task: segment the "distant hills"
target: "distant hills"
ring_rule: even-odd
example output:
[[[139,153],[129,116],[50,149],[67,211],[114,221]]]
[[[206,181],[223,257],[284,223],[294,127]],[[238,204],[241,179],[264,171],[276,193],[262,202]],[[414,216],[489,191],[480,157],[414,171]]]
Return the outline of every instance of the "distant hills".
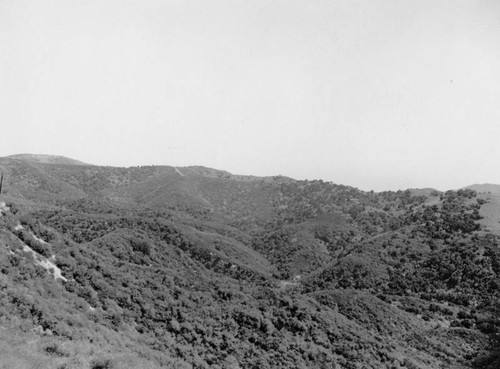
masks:
[[[202,167],[147,166],[124,168],[89,165],[66,157],[24,154],[0,158],[0,169],[5,175],[0,214],[0,357],[8,367],[71,368],[346,368],[497,368],[500,326],[499,185],[476,185],[456,191],[420,190],[365,192],[352,187],[321,181],[300,181],[284,177],[237,176],[225,171]]]
[[[470,189],[471,189],[478,192],[479,193],[485,193],[500,194],[500,185],[496,184],[476,184],[465,187],[465,188]]]
[[[90,165],[80,161],[62,156],[54,155],[30,154],[16,154],[14,155],[7,156],[7,158],[22,160],[29,162],[36,163],[52,164],[73,165]]]

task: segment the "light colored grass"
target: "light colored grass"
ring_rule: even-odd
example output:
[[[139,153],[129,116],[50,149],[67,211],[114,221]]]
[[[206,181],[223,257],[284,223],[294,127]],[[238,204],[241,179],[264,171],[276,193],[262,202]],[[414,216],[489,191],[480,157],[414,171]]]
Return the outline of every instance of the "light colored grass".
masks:
[[[482,226],[494,234],[500,235],[500,193],[488,193],[484,194],[480,194],[479,197],[484,199],[488,202],[483,205],[480,210],[480,214],[483,218],[479,222]]]
[[[31,331],[23,332],[18,324],[10,324],[10,326],[3,324],[0,328],[0,369],[90,369],[97,367],[112,369],[156,369],[161,366],[151,361],[141,358],[134,353],[126,353],[123,348],[112,347],[101,343],[95,344],[82,340],[69,341],[57,337],[41,336]]]

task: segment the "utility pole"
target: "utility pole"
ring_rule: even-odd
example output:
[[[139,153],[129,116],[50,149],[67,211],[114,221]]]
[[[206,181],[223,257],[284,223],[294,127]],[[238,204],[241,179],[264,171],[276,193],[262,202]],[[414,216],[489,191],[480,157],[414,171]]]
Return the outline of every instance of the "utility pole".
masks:
[[[3,172],[1,173],[0,182],[0,195],[2,191],[3,179],[4,175],[3,177]]]

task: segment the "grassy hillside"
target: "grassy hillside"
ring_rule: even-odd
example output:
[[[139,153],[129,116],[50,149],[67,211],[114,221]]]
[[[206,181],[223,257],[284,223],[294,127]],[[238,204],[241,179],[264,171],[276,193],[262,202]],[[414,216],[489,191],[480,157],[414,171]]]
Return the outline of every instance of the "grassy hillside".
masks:
[[[483,228],[491,232],[496,235],[500,235],[500,185],[488,184],[483,184],[479,185],[472,185],[467,188],[474,190],[478,193],[478,196],[484,203],[480,210],[482,218],[479,222]]]
[[[495,367],[499,319],[500,256],[497,236],[484,223],[483,215],[493,201],[471,189],[444,192],[421,190],[374,193],[321,181],[297,181],[282,177],[265,178],[236,176],[226,172],[200,167],[177,168],[160,166],[117,168],[36,161],[13,157],[0,159],[0,169],[6,177],[0,221],[0,355],[10,367],[107,368],[148,367],[207,368],[452,368]]]
[[[16,159],[34,163],[56,164],[61,165],[89,165],[80,161],[62,156],[54,155],[29,154],[17,154],[15,155],[8,156],[8,158]]]

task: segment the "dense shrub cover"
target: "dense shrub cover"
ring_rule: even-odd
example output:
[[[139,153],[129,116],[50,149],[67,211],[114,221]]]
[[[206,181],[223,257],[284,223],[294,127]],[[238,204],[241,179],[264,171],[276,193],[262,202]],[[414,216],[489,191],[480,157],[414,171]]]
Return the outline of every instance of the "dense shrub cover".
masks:
[[[412,192],[404,191],[373,193],[321,181],[296,181],[282,177],[268,178],[239,177],[205,168],[185,168],[183,178],[169,167],[110,168],[12,164],[4,172],[18,176],[18,187],[10,180],[11,210],[0,218],[0,315],[4,322],[19,319],[25,324],[24,334],[35,334],[44,344],[42,354],[58,365],[67,365],[78,356],[80,361],[75,367],[112,368],[135,364],[146,367],[211,368],[407,368],[466,367],[496,362],[484,349],[494,344],[499,327],[498,312],[500,260],[497,236],[483,231],[479,225],[481,207],[486,203],[473,190]],[[58,279],[22,250],[25,244],[58,267],[66,280]],[[105,347],[84,359],[73,346],[65,350],[60,342],[76,342]],[[131,360],[117,354],[130,351]]]

